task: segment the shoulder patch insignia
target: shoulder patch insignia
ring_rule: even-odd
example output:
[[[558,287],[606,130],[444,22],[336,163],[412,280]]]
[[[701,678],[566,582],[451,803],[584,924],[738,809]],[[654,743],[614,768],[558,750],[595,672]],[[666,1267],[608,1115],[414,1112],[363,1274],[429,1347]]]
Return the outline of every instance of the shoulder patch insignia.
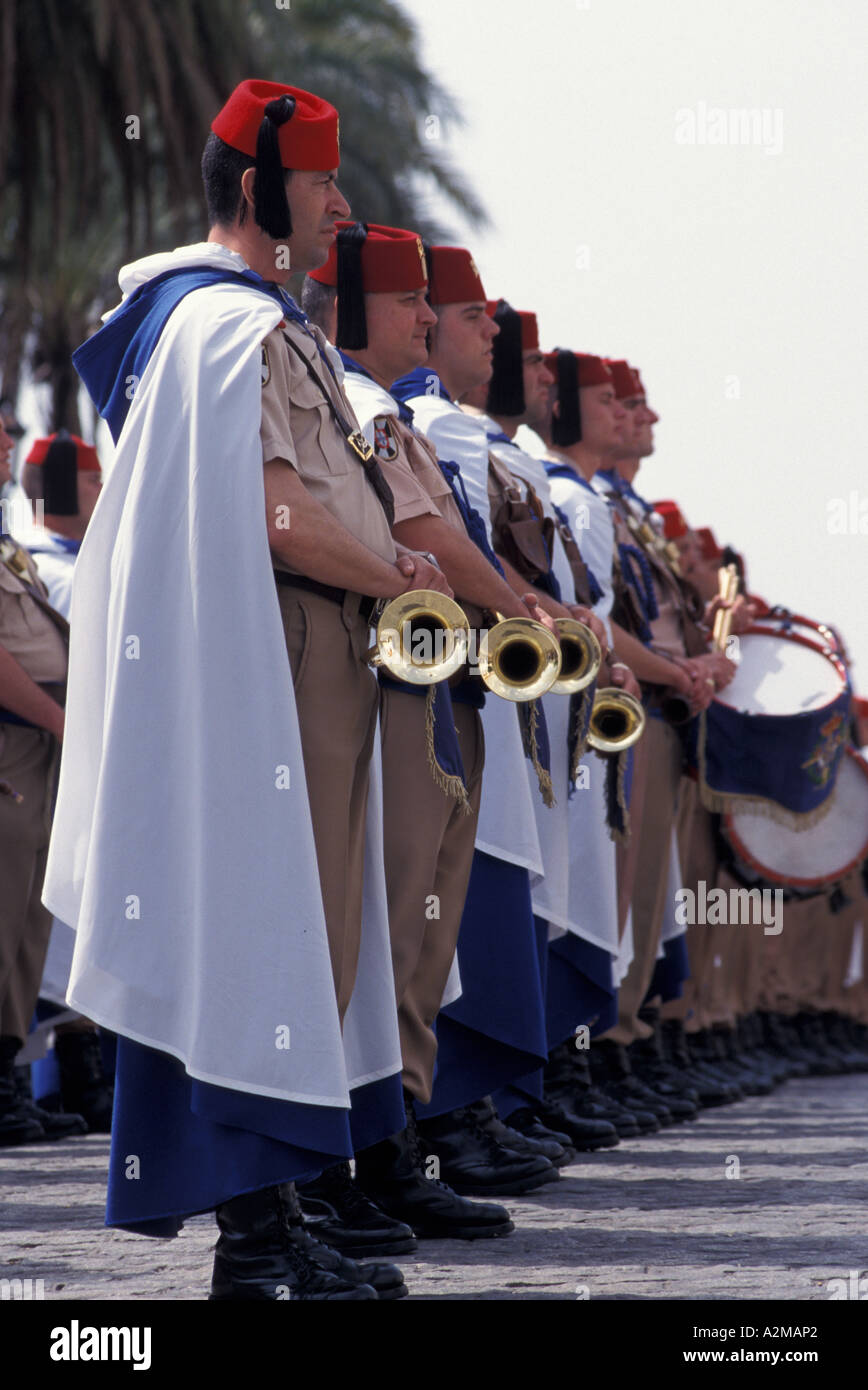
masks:
[[[374,419],[374,445],[377,456],[388,461],[394,461],[398,456],[398,447],[393,430],[391,421],[388,416],[379,416]]]
[[[261,350],[261,386],[265,387],[270,380],[271,375],[271,371],[267,348],[263,343]]]

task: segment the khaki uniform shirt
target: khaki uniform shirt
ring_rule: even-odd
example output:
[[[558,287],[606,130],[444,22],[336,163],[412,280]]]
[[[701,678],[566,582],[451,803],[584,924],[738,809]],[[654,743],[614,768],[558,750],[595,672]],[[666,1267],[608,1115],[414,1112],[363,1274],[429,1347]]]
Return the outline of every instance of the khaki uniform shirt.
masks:
[[[0,644],[16,659],[32,680],[38,683],[63,683],[67,674],[67,646],[58,626],[30,595],[23,584],[4,563],[0,563]],[[34,560],[19,547],[19,553],[24,556],[27,569],[27,581],[48,601],[47,589],[39,577]]]
[[[395,523],[426,515],[437,516],[469,539],[463,519],[450,487],[439,466],[435,449],[425,436],[415,433],[394,415],[375,417],[373,424],[375,453],[395,499]],[[482,617],[481,610],[462,600],[462,605],[472,626],[480,626]]]
[[[260,434],[264,461],[283,459],[296,470],[305,487],[344,527],[385,561],[392,563],[397,556],[386,515],[358,457],[353,452],[327,404],[322,391],[284,337],[285,333],[312,364],[320,381],[351,428],[359,428],[352,408],[319,353],[311,333],[325,351],[326,341],[320,331],[310,324],[310,334],[297,324],[286,321],[270,332],[263,341],[262,370],[262,405]],[[291,567],[274,555],[274,567],[292,572]]]

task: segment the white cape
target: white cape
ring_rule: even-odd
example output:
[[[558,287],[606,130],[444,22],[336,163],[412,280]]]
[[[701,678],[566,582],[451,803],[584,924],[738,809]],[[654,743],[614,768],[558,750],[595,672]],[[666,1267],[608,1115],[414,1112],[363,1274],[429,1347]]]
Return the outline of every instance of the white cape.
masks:
[[[552,770],[557,805],[550,810],[535,804],[546,875],[532,882],[534,912],[556,926],[576,935],[616,956],[618,952],[618,926],[615,848],[606,828],[605,787],[605,764],[591,751],[581,762],[577,786],[571,799],[568,795],[567,772],[567,742],[570,700],[564,696],[546,695],[543,700],[550,738]],[[515,444],[491,443],[491,452],[512,472],[531,484],[548,514],[552,513],[552,489],[542,461]],[[556,532],[552,564],[566,602],[572,600],[574,592],[573,574],[560,537]],[[581,550],[584,535],[580,531],[575,535]]]
[[[136,390],[115,458],[76,564],[66,735],[43,900],[77,935],[68,999],[77,1009],[118,1033],[177,1056],[192,1077],[277,1099],[347,1107],[351,1086],[401,1070],[380,858],[367,885],[368,911],[356,999],[348,1017],[346,1055],[340,1033],[320,894],[292,682],[267,544],[260,425],[260,342],[282,317],[278,306],[253,290],[227,284],[190,292],[172,314]],[[176,264],[221,262],[239,270],[242,258],[211,245],[151,258],[126,272],[125,289]]]
[[[512,702],[489,694],[482,715],[486,752],[481,803],[476,842],[477,848],[493,857],[528,869],[532,875],[543,876],[544,870],[536,823],[535,803],[539,790],[531,790],[517,716]],[[488,486],[488,443],[483,422],[464,413],[450,401],[436,395],[422,395],[409,400],[417,428],[432,442],[440,459],[459,464],[469,502],[483,517],[489,542],[491,538]]]

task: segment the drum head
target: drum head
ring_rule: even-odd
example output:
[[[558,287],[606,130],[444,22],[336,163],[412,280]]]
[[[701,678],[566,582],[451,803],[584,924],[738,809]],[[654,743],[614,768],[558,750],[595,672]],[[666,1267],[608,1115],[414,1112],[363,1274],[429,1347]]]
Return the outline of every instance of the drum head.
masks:
[[[793,633],[776,633],[755,628],[738,637],[738,668],[735,678],[716,698],[721,704],[748,714],[784,716],[819,710],[835,701],[846,688],[846,677],[840,662],[817,642]]]
[[[868,857],[868,762],[848,747],[842,761],[831,800],[831,808],[823,818],[808,829],[798,832],[766,816],[744,810],[724,815],[724,828],[737,858],[770,883],[802,889],[821,889],[843,877]]]

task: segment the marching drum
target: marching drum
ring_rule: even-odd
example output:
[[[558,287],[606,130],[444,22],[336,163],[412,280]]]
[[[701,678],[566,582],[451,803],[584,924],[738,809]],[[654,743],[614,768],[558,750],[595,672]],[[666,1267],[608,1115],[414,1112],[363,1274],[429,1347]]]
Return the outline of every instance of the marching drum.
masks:
[[[753,625],[755,630],[764,630],[779,634],[791,634],[807,638],[824,649],[839,656],[844,656],[837,633],[825,624],[775,606],[756,618]]]
[[[848,735],[850,691],[846,668],[837,652],[805,627],[800,631],[779,629],[765,618],[731,642],[736,642],[737,672],[732,682],[716,696],[705,716],[704,745],[700,747],[700,780],[704,803],[717,811],[744,809],[743,802],[760,800],[774,803],[782,819],[805,824],[831,794]]]
[[[849,747],[841,763],[828,814],[808,829],[796,831],[762,814],[740,811],[724,814],[722,826],[734,854],[739,875],[748,881],[809,895],[829,889],[868,858],[868,762]]]

